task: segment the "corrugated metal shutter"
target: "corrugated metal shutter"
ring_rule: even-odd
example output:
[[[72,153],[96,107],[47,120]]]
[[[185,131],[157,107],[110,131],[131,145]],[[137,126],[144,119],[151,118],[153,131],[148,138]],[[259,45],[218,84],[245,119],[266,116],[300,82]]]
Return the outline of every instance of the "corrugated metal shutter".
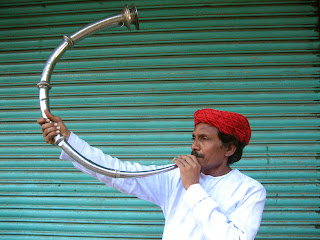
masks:
[[[319,119],[319,1],[298,0],[260,1],[247,0],[231,1],[186,0],[176,1],[142,1],[136,1],[141,21],[141,30],[129,32],[123,28],[108,30],[86,39],[64,55],[57,65],[51,80],[53,87],[50,93],[52,112],[62,117],[71,129],[90,143],[121,159],[151,164],[166,164],[174,156],[190,151],[193,112],[197,109],[208,107],[239,112],[248,116],[253,130],[252,143],[247,147],[243,159],[235,166],[263,183],[268,192],[262,226],[256,239],[319,239]],[[151,204],[120,193],[75,170],[69,162],[58,160],[59,148],[45,145],[35,119],[40,117],[37,85],[46,60],[65,34],[69,34],[88,23],[103,17],[118,14],[125,2],[113,1],[38,1],[16,0],[0,2],[0,62],[0,144],[0,239],[160,239],[163,228],[163,217],[159,208]]]

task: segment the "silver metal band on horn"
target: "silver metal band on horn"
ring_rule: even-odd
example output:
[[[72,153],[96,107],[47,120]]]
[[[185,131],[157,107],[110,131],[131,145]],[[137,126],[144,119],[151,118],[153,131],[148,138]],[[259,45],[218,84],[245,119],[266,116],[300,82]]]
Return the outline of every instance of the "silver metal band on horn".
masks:
[[[136,29],[139,29],[139,25],[138,12],[134,4],[132,5],[130,10],[126,4],[121,14],[102,19],[86,26],[69,36],[64,36],[63,40],[50,55],[43,70],[40,82],[38,83],[39,93],[40,109],[43,117],[47,118],[44,112],[47,108],[50,112],[49,103],[49,90],[51,89],[50,80],[54,67],[59,59],[68,48],[73,47],[75,43],[105,27],[124,25],[129,29],[131,24],[135,25]],[[164,172],[169,171],[177,167],[175,164],[169,165],[165,167],[149,171],[139,171],[135,172],[121,171],[104,167],[96,164],[92,161],[86,158],[77,152],[67,141],[65,137],[60,134],[55,137],[55,144],[61,147],[63,151],[67,153],[74,160],[88,169],[107,176],[115,178],[143,177]]]

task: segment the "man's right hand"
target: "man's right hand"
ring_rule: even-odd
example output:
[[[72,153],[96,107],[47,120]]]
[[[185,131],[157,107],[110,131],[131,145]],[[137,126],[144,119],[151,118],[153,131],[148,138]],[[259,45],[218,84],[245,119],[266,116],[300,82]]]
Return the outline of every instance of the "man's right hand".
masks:
[[[68,139],[70,135],[70,132],[65,125],[61,118],[53,115],[47,110],[45,110],[45,113],[48,118],[41,118],[36,121],[41,125],[44,141],[50,144],[54,144],[54,137],[60,133]]]

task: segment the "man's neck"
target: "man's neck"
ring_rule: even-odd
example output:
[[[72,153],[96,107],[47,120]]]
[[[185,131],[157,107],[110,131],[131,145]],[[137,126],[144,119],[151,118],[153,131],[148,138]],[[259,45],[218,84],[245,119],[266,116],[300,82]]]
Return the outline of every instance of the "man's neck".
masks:
[[[231,171],[232,171],[231,167],[228,165],[225,166],[212,169],[210,169],[202,171],[202,173],[206,175],[210,175],[214,177],[217,177],[225,175]]]

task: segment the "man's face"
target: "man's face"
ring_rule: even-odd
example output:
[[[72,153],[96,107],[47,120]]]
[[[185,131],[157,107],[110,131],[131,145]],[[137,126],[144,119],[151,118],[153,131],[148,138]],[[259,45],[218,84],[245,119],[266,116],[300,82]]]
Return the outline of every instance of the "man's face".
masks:
[[[205,175],[219,176],[221,172],[223,175],[225,171],[229,171],[230,168],[227,163],[228,158],[228,154],[226,152],[226,148],[222,147],[222,143],[218,136],[218,129],[210,124],[204,123],[200,123],[195,126],[193,133],[193,138],[194,142],[191,146],[192,151],[192,155],[196,156],[198,161],[201,166],[201,170]]]

